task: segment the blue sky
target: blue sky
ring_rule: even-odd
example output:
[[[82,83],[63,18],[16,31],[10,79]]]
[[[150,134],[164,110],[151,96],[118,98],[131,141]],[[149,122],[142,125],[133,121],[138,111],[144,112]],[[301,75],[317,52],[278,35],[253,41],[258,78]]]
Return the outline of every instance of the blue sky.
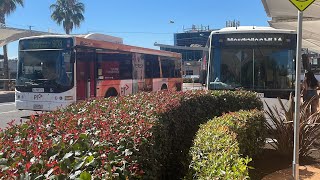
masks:
[[[157,49],[158,47],[153,46],[154,42],[166,44],[173,44],[173,33],[182,32],[184,27],[189,28],[194,24],[198,26],[202,25],[207,26],[209,25],[211,29],[217,29],[225,27],[225,22],[229,20],[236,20],[240,21],[241,25],[250,26],[268,26],[266,13],[260,0],[225,0],[221,1],[215,0],[204,0],[200,1],[196,0],[79,0],[85,4],[85,20],[78,29],[75,29],[71,32],[77,34],[91,33],[96,32],[115,36],[123,38],[125,44]],[[28,29],[31,25],[33,30],[45,31],[49,31],[57,33],[64,33],[63,29],[50,19],[51,12],[49,6],[55,2],[55,0],[25,0],[24,8],[18,7],[17,10],[6,18],[6,22],[7,26],[11,27]],[[17,42],[9,44],[9,57],[17,57]],[[175,23],[170,23],[171,19]],[[2,55],[2,47],[0,52]]]

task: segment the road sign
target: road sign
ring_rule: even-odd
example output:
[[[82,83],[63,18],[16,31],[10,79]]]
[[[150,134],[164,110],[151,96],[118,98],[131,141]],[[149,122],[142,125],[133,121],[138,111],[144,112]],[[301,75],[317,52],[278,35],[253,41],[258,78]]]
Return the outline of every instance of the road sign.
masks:
[[[289,0],[299,11],[303,11],[309,7],[315,0]]]

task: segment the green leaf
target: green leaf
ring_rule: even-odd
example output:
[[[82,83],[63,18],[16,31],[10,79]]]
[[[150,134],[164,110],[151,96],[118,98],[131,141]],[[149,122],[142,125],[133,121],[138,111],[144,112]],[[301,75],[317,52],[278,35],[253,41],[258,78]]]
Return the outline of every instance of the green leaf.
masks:
[[[63,160],[68,158],[72,156],[73,154],[73,152],[68,152],[70,153],[66,153],[62,159]]]
[[[75,165],[74,170],[77,170],[81,168],[84,163],[84,161],[80,161],[82,162],[79,162]]]
[[[81,154],[81,152],[77,150],[76,152],[75,150],[75,156],[80,156]]]
[[[85,171],[80,174],[80,179],[83,180],[91,180],[91,174]]]
[[[82,133],[83,134],[80,134],[79,138],[82,139],[87,139],[87,135]]]
[[[92,156],[88,156],[86,160],[85,159],[86,163],[86,166],[90,165],[94,160],[94,157]]]
[[[132,154],[133,152],[128,149],[125,149],[124,153],[126,157],[127,156],[133,155]]]
[[[35,180],[39,179],[43,179],[43,175],[40,175],[36,177]]]
[[[52,173],[54,170],[52,167],[47,173],[45,176],[46,178],[50,178],[49,177]]]
[[[6,165],[8,161],[7,159],[3,158],[1,158],[0,161],[0,165]]]
[[[49,158],[49,162],[50,161],[56,160],[54,159],[60,154],[58,153],[54,155]]]
[[[69,177],[71,179],[75,179],[80,173],[81,175],[81,170],[76,171],[73,175],[72,173]]]
[[[0,168],[2,172],[3,172],[9,169],[9,167],[5,165],[0,165]]]

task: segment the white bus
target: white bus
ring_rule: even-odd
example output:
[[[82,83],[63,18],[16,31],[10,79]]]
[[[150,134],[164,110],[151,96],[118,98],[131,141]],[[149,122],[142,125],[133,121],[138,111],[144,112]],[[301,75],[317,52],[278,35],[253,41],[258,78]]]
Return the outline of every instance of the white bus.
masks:
[[[20,110],[26,109],[30,110],[51,111],[88,98],[125,95],[142,91],[155,91],[163,89],[182,90],[181,61],[181,55],[177,53],[150,49],[126,45],[122,44],[121,40],[109,36],[99,35],[79,36],[61,35],[57,36],[49,35],[45,36],[32,37],[24,38],[19,40],[19,47],[18,70],[16,81],[15,100],[16,108]]]
[[[241,26],[239,27],[228,27],[211,33],[208,41],[209,53],[205,62],[207,74],[206,80],[202,79],[205,83],[208,89],[242,89],[251,90],[259,93],[261,97],[272,98],[279,97],[287,99],[290,93],[294,91],[295,83],[295,63],[296,41],[296,32],[289,30],[281,30],[268,27]]]

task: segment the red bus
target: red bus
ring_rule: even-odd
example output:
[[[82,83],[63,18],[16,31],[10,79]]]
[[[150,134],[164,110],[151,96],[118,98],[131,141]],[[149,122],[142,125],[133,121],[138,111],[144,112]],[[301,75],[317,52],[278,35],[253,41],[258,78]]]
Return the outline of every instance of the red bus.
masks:
[[[95,97],[105,97],[126,95],[143,91],[156,91],[165,89],[182,91],[181,60],[181,55],[176,53],[126,45],[123,44],[115,38],[112,39],[98,40],[105,35],[93,36],[47,35],[45,36],[40,36],[24,38],[19,40],[18,72],[16,82],[16,93],[15,98],[16,108],[19,109],[50,111],[63,107],[80,100]]]

